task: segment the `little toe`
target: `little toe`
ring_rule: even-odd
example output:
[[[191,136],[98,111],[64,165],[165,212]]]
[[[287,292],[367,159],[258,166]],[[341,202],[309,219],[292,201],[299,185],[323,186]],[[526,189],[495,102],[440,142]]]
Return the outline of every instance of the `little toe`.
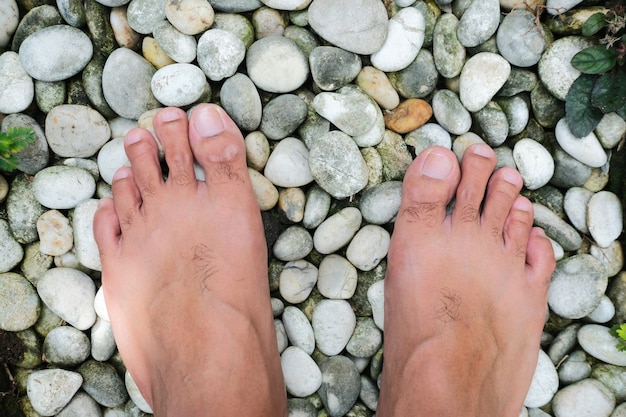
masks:
[[[492,174],[496,164],[496,156],[492,149],[486,144],[476,144],[469,147],[465,152],[463,157],[461,171],[462,171],[461,178],[456,194],[455,207],[452,216],[452,221],[456,226],[469,225],[477,225],[480,218],[480,209],[486,190],[489,179]]]
[[[112,198],[103,198],[99,201],[97,210],[94,216],[93,227],[94,237],[98,247],[101,259],[105,262],[107,258],[116,252],[119,246],[119,238],[121,233],[119,219],[116,214],[114,204]]]
[[[176,186],[183,187],[197,184],[196,183],[193,165],[193,155],[189,144],[188,135],[188,122],[186,114],[183,110],[177,108],[169,107],[160,111],[155,116],[153,122],[154,130],[157,137],[163,147],[165,158],[169,171],[167,183]]]
[[[484,200],[481,218],[481,226],[485,229],[487,229],[502,243],[502,232],[512,207],[518,196],[523,184],[523,181],[520,175],[515,169],[508,167],[503,167],[495,172],[492,176],[487,187],[487,192]]]
[[[527,275],[531,284],[543,291],[547,292],[551,278],[556,266],[556,262],[551,244],[549,240],[546,236],[543,230],[537,227],[533,227],[530,232],[527,248],[526,262],[527,266]]]
[[[453,197],[460,178],[460,172],[457,160],[453,153],[448,149],[440,147],[432,147],[421,152],[409,168],[405,175],[402,193],[402,201],[395,226],[405,223],[412,223],[422,227],[432,228],[441,225],[446,216],[446,207]]]
[[[131,163],[133,179],[141,195],[142,202],[148,201],[157,195],[158,187],[162,185],[163,180],[156,141],[150,132],[144,129],[135,128],[131,130],[126,136],[124,143],[125,151]]]
[[[223,109],[213,104],[202,104],[193,110],[190,118],[189,139],[193,154],[200,166],[204,169],[207,183],[212,186],[218,186],[224,184],[229,185],[249,183],[245,155],[245,147],[242,134],[239,129]]]

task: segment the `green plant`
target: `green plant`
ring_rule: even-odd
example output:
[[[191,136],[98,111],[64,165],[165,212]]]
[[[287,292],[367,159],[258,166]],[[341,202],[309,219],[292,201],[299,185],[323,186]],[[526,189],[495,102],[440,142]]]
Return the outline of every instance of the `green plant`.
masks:
[[[0,171],[4,170],[10,172],[17,168],[18,162],[15,155],[26,147],[27,145],[35,140],[35,135],[34,131],[28,128],[18,127],[9,127],[6,132],[0,132]]]
[[[583,26],[582,31],[583,36],[598,36],[600,44],[583,49],[571,59],[571,65],[582,73],[573,83],[566,98],[565,108],[568,124],[573,134],[578,137],[583,137],[592,132],[605,113],[615,112],[626,120],[626,69],[624,65],[626,58],[626,6],[623,0],[607,3],[607,13],[597,13],[589,17]]]
[[[616,347],[619,351],[626,351],[626,323],[621,324],[617,324],[611,327],[609,331],[610,334],[618,339]]]

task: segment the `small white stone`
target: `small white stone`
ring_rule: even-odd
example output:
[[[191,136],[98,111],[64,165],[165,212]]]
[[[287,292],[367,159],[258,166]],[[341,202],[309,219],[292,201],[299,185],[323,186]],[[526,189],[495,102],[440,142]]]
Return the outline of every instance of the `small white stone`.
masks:
[[[315,362],[306,352],[299,348],[294,346],[290,346],[281,354],[281,365],[287,391],[292,395],[296,397],[306,397],[316,392],[319,388],[322,382],[322,375],[318,366]]]
[[[356,290],[357,282],[357,270],[350,262],[341,256],[336,254],[332,254],[327,256],[320,262],[318,275],[317,286],[320,293],[324,296],[330,299],[350,299]]]
[[[327,356],[332,356],[337,355],[344,349],[351,337],[356,325],[356,317],[352,308],[348,302],[344,300],[334,300],[324,299],[315,306],[312,317],[312,324],[318,349]]]
[[[601,247],[607,247],[615,240],[619,237],[622,231],[623,223],[622,207],[619,198],[611,192],[607,191],[600,191],[591,197],[587,205],[587,224],[591,235],[596,242]]]
[[[359,229],[361,224],[362,218],[360,211],[356,208],[352,207],[348,207],[343,209],[326,219],[323,223],[319,225],[314,234],[313,239],[315,249],[320,253],[325,254],[333,253],[350,242],[350,241]]]
[[[266,136],[261,131],[255,131],[248,134],[244,139],[246,148],[246,158],[248,166],[258,171],[262,171],[266,165],[270,155],[270,146]]]
[[[70,401],[74,395],[81,387],[83,380],[82,376],[78,373],[60,369],[46,369],[33,372],[28,376],[27,383],[27,394],[31,404],[36,412],[43,416],[53,416],[60,412]]]
[[[98,154],[97,161],[100,175],[107,184],[112,184],[112,180],[113,176],[118,169],[122,167],[130,167],[131,165],[130,161],[127,156],[124,147],[124,137],[116,137],[105,144],[100,150]]]
[[[591,167],[601,167],[606,164],[608,157],[597,138],[593,132],[582,138],[575,137],[570,130],[565,118],[561,118],[557,123],[555,130],[555,136],[557,141],[566,153],[581,162]]]
[[[74,250],[81,264],[86,267],[97,271],[101,271],[101,264],[98,247],[95,241],[93,229],[93,220],[98,204],[98,200],[94,199],[90,199],[79,203],[74,210],[73,222],[74,238]]]
[[[370,304],[372,308],[373,318],[375,323],[379,329],[384,330],[384,280],[379,281],[371,285],[367,292],[367,297]]]
[[[16,52],[8,51],[0,55],[0,112],[6,114],[19,113],[27,109],[33,100],[35,93],[34,84],[32,79],[25,71],[20,63],[18,54]],[[3,19],[2,12],[0,7],[0,23]],[[0,33],[0,42],[3,37],[2,33]]]
[[[467,60],[460,75],[459,83],[459,96],[462,103],[468,111],[473,112],[480,110],[487,105],[504,84],[508,78],[511,70],[510,64],[498,54],[487,52],[480,52]]]
[[[586,219],[587,213],[587,206],[589,199],[595,194],[583,187],[573,187],[568,189],[564,196],[563,203],[564,210],[571,224],[579,231],[585,234],[589,232]]]
[[[207,94],[209,90],[209,85],[205,75],[200,68],[195,65],[184,63],[178,63],[165,66],[157,71],[153,76],[151,82],[151,88],[152,92],[159,102],[166,106],[171,106],[180,107],[189,105],[194,103]]]
[[[389,21],[387,36],[383,45],[380,49],[371,55],[371,59],[372,65],[382,71],[387,72],[399,71],[411,64],[417,55],[423,44],[424,40],[426,25],[425,19],[422,13],[416,8],[409,7],[399,10]]]
[[[289,262],[299,260],[305,258],[310,253],[313,248],[313,239],[308,231],[302,227],[297,225],[288,227],[284,232],[280,234],[275,243],[273,249],[274,256],[280,260]]]
[[[60,212],[56,210],[49,210],[41,215],[37,221],[37,229],[40,241],[40,252],[52,256],[60,256],[72,249],[73,243],[73,230],[68,219]]]
[[[301,10],[305,9],[311,2],[311,0],[262,0],[261,2],[270,8],[280,10],[294,11]]]
[[[280,319],[275,319],[274,322],[275,329],[279,354],[281,354],[287,348],[289,343],[285,328],[283,323]]]
[[[115,352],[117,346],[114,337],[113,331],[110,322],[99,317],[98,317],[90,332],[91,336],[91,356],[96,360],[101,362],[108,361]]]
[[[265,211],[269,210],[277,204],[279,196],[279,192],[278,191],[272,182],[259,172],[251,168],[248,168],[248,173],[250,177],[252,187],[257,203],[259,206],[260,210]]]
[[[39,203],[46,207],[54,209],[70,209],[75,207],[81,202],[92,197],[95,191],[96,185],[95,181],[89,172],[83,169],[79,168],[64,166],[51,166],[40,171],[36,174],[33,180],[32,185],[33,194]]]
[[[370,271],[376,267],[384,258],[387,254],[390,242],[390,234],[386,230],[379,226],[375,225],[366,225],[358,231],[350,243],[347,249],[346,254],[347,259],[355,266],[363,271]]]
[[[202,33],[212,26],[214,21],[215,13],[210,3],[205,0],[168,0],[165,7],[165,14],[168,21],[182,33],[189,35],[196,35]]]
[[[552,409],[555,416],[564,417],[587,416],[608,417],[615,407],[616,402],[615,395],[609,388],[599,381],[592,378],[587,378],[576,383],[569,385],[558,392],[555,396],[552,402]]]
[[[554,365],[546,353],[540,350],[536,369],[528,392],[524,402],[524,406],[535,408],[541,407],[549,403],[559,388],[559,379],[558,374]]]
[[[626,121],[615,112],[604,114],[604,115],[594,130],[594,132],[604,148],[609,149],[616,147],[626,133]]]
[[[291,306],[287,306],[282,316],[282,322],[283,322],[286,334],[291,344],[300,348],[308,354],[312,354],[315,348],[315,339],[313,329],[311,324],[304,313],[296,307]]]
[[[311,183],[313,179],[309,166],[309,152],[304,143],[296,138],[289,137],[282,140],[276,145],[267,162],[264,172],[265,177],[271,181],[274,185],[282,187],[299,187]]]
[[[0,48],[3,48],[8,45],[11,40],[11,38],[19,23],[20,17],[18,6],[15,0],[2,0],[0,11],[0,25],[3,29],[0,32]]]
[[[555,167],[553,159],[550,154],[541,144],[530,138],[524,138],[515,144],[513,151],[513,156],[518,169],[523,179],[525,187],[530,190],[535,190],[540,188],[547,184],[553,176]]]
[[[110,320],[109,316],[104,297],[104,290],[102,285],[97,291],[94,300],[94,308],[97,316],[107,321],[111,321]]]
[[[604,362],[618,366],[626,366],[626,352],[620,351],[616,348],[617,339],[610,334],[608,327],[597,324],[588,324],[580,328],[577,335],[579,344],[588,354]]]
[[[280,275],[279,282],[279,290],[282,297],[289,303],[296,304],[305,301],[310,294],[318,279],[318,270],[313,264],[301,259],[299,260],[286,263],[283,270]]]
[[[611,300],[605,295],[601,299],[600,303],[596,309],[591,313],[587,317],[587,319],[593,322],[598,323],[605,323],[611,320],[615,314],[615,308]]]
[[[125,382],[126,388],[130,397],[133,403],[142,411],[149,414],[153,414],[153,410],[147,402],[141,393],[138,387],[132,377],[130,373],[126,370],[125,377]]]

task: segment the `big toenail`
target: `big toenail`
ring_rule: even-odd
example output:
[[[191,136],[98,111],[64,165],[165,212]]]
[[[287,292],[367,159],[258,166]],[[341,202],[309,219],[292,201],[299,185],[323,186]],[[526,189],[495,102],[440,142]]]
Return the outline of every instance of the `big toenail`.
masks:
[[[159,116],[160,116],[162,121],[166,122],[170,122],[175,121],[180,119],[180,112],[175,108],[167,108],[162,110],[161,109]]]
[[[141,137],[141,133],[136,131],[131,131],[126,135],[125,140],[125,144],[127,145],[131,145],[136,143],[140,141]]]
[[[199,113],[195,115],[194,119],[196,131],[203,137],[211,137],[219,134],[223,132],[225,128],[221,117],[217,109],[212,107],[205,107],[195,110]]]
[[[437,179],[444,179],[448,177],[452,171],[453,165],[451,159],[434,151],[428,154],[421,168],[421,172],[425,175],[432,178]]]
[[[521,183],[521,178],[520,174],[516,171],[512,169],[505,169],[503,173],[503,177],[504,181],[517,186],[517,185]]]
[[[472,152],[477,155],[482,156],[486,158],[490,158],[492,157],[494,153],[490,146],[489,146],[485,144],[478,144],[472,147]]]

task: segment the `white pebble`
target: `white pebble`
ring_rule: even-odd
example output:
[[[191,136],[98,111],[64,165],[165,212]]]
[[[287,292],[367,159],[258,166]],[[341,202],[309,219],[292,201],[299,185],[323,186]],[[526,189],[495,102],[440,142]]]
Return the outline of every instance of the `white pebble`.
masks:
[[[287,391],[292,395],[296,397],[306,397],[316,392],[322,384],[322,375],[318,366],[315,362],[306,352],[299,348],[294,346],[290,346],[281,354],[281,365]]]
[[[293,306],[287,306],[283,312],[282,319],[286,334],[291,344],[300,348],[308,354],[312,354],[315,348],[315,339],[313,329],[311,324],[304,313],[299,309]]]
[[[327,256],[320,262],[318,275],[317,286],[320,293],[324,296],[330,299],[350,299],[356,290],[357,282],[357,270],[350,262],[341,256],[336,254],[332,254]]]
[[[344,349],[351,337],[356,325],[356,316],[350,304],[344,300],[334,300],[324,299],[315,306],[312,317],[312,324],[318,349],[326,355],[331,356],[337,355]]]

